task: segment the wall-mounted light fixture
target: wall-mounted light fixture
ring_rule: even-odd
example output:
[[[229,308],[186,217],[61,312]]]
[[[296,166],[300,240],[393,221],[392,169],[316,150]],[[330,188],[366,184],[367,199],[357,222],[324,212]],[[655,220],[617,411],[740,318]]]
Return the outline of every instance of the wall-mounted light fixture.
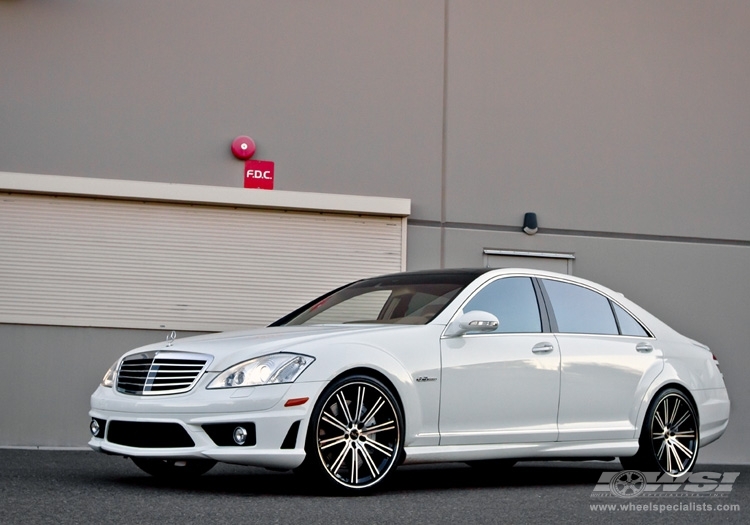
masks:
[[[524,233],[529,235],[533,235],[537,233],[538,229],[538,223],[536,213],[529,212],[524,215],[523,229]]]

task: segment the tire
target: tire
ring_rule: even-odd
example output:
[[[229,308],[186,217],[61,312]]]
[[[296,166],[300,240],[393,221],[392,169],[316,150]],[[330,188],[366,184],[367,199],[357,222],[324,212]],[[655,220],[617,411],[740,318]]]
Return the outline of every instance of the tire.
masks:
[[[131,459],[136,466],[145,472],[157,478],[174,480],[197,477],[207,472],[216,465],[216,461],[200,459],[190,459],[184,460],[174,459],[142,458],[132,457]]]
[[[313,482],[319,482],[330,492],[350,495],[363,494],[382,487],[398,465],[403,451],[403,415],[396,399],[389,389],[381,382],[368,376],[358,375],[343,378],[334,382],[322,393],[312,413],[305,446],[306,458],[301,471],[311,477]]]
[[[695,464],[698,452],[699,438],[699,427],[698,414],[692,401],[680,390],[672,388],[659,393],[651,404],[645,418],[639,441],[639,450],[635,456],[620,458],[620,462],[625,469],[666,473],[673,477],[678,477],[690,471]]]

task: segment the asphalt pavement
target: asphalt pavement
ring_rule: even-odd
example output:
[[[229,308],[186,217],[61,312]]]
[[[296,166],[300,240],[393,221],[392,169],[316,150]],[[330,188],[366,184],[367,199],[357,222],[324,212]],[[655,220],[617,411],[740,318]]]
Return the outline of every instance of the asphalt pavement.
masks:
[[[364,497],[335,497],[319,495],[294,474],[240,466],[219,465],[201,478],[170,483],[157,480],[141,472],[128,460],[87,451],[65,451],[0,449],[0,524],[48,523],[53,524],[191,524],[195,523],[248,524],[375,524],[424,523],[434,524],[537,523],[683,523],[750,523],[750,465],[698,465],[693,471],[702,475],[681,484],[664,485],[648,481],[649,489],[635,495],[611,489],[610,479],[622,470],[618,462],[523,462],[504,472],[483,472],[460,463],[450,464],[400,467],[388,489]]]

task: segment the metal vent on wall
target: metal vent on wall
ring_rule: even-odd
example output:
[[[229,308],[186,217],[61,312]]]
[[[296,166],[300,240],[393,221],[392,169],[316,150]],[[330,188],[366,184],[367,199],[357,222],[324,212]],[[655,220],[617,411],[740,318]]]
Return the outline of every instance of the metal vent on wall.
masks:
[[[121,200],[0,193],[0,323],[128,328],[216,331],[263,326],[328,290],[359,278],[403,270],[405,226],[402,217],[369,216]]]
[[[573,263],[575,260],[575,254],[571,253],[555,252],[546,252],[496,249],[485,248],[483,251],[484,259],[484,266],[491,268],[507,268],[518,267],[550,271],[572,275],[573,273]]]

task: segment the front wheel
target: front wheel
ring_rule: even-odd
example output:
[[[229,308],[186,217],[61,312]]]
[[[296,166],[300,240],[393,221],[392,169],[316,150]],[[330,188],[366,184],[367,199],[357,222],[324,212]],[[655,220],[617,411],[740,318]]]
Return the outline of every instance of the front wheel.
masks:
[[[382,382],[367,376],[350,376],[334,382],[323,392],[312,413],[306,445],[306,458],[303,471],[309,472],[335,490],[349,494],[363,493],[383,484],[398,464],[403,447],[402,440],[403,417],[398,403],[391,391]]]
[[[135,465],[145,472],[155,477],[163,479],[182,479],[186,478],[197,477],[205,473],[215,466],[216,461],[200,459],[187,459],[183,460],[175,459],[143,458],[131,457]]]
[[[620,458],[623,467],[630,470],[659,471],[674,477],[678,477],[690,471],[694,466],[698,451],[699,431],[697,412],[691,400],[683,393],[676,389],[669,389],[660,393],[653,401],[646,416],[639,441],[639,451],[634,457]]]

